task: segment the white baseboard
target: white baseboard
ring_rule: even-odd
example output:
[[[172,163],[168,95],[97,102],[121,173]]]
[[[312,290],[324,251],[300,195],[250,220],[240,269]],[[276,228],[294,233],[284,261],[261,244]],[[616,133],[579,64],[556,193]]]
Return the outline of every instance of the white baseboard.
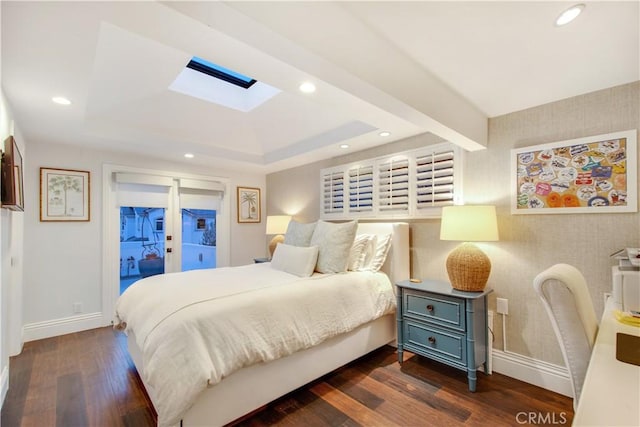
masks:
[[[2,372],[0,378],[0,407],[2,406],[6,397],[8,391],[9,383],[9,367],[7,364],[2,370]]]
[[[104,321],[102,312],[91,313],[39,322],[28,324],[24,326],[24,340],[25,342],[57,336],[102,327],[109,324]]]
[[[9,356],[11,357],[19,355],[22,351],[23,346],[25,341],[24,340],[24,328],[20,328],[20,334],[19,338],[13,340],[9,340],[12,342],[11,343],[9,350]]]
[[[553,364],[510,352],[505,352],[501,350],[493,349],[492,367],[494,371],[508,376],[543,388],[569,397],[574,397],[567,368]]]

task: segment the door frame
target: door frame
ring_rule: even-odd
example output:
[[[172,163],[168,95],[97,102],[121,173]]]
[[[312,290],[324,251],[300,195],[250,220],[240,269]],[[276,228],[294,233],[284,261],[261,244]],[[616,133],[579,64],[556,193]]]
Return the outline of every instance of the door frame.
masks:
[[[120,243],[119,239],[113,236],[120,236],[120,208],[117,202],[117,191],[113,177],[113,173],[122,172],[151,175],[175,179],[191,179],[215,182],[224,185],[224,192],[221,203],[220,209],[216,211],[216,247],[221,250],[216,250],[216,267],[230,266],[231,199],[229,184],[229,178],[150,169],[112,164],[103,164],[102,184],[103,192],[103,227],[102,300],[103,324],[112,324],[115,311],[115,304],[119,296],[120,282],[119,265]],[[174,198],[177,196],[177,192],[173,190]],[[174,203],[170,199],[170,208]]]

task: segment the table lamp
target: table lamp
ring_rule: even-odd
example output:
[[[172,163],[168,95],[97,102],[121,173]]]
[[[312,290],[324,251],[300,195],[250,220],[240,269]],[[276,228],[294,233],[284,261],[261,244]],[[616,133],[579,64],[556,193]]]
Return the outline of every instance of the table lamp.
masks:
[[[282,243],[284,240],[283,234],[286,233],[288,225],[292,217],[288,215],[268,215],[266,222],[266,235],[275,235],[269,243],[269,247],[270,257],[273,257],[273,254],[278,243]]]
[[[447,271],[451,284],[454,289],[465,291],[483,291],[491,270],[491,263],[486,254],[471,242],[484,241],[499,241],[495,206],[485,206],[460,205],[462,206],[448,206],[443,208],[440,236],[440,240],[459,241],[465,241],[449,254],[446,263]]]

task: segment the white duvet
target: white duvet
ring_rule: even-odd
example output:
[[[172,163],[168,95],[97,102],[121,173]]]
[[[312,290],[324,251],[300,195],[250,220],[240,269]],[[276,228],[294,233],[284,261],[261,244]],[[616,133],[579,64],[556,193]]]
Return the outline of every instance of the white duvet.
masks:
[[[238,267],[201,270],[155,276],[139,280],[121,296],[116,305],[116,326],[128,333],[132,330],[143,355],[143,378],[156,408],[159,426],[175,425],[205,388],[214,385],[238,369],[257,363],[270,361],[316,345],[329,338],[346,332],[395,310],[394,288],[383,273],[360,272],[326,275],[317,274],[308,278],[302,278],[271,268],[269,262]]]

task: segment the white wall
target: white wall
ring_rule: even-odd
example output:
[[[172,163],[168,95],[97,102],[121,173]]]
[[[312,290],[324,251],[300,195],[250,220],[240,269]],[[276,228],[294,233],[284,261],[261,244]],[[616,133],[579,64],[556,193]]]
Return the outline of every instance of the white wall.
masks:
[[[75,317],[75,326],[81,326],[83,318],[73,314],[73,303],[82,302],[83,314],[100,313],[102,306],[102,253],[103,249],[102,232],[102,168],[105,163],[165,171],[216,176],[229,178],[231,195],[231,266],[251,263],[254,257],[264,256],[265,222],[257,224],[237,224],[236,219],[236,185],[265,188],[265,177],[261,174],[250,174],[243,171],[227,171],[164,161],[128,154],[55,144],[40,141],[29,144],[29,158],[25,165],[25,233],[24,246],[26,254],[24,280],[24,318],[26,339],[73,330]],[[65,168],[91,171],[91,222],[39,222],[39,167]]]
[[[23,251],[23,213],[0,209],[0,216],[0,324],[0,402],[3,402],[8,387],[9,369],[9,356],[17,354],[22,350],[22,287],[23,271],[22,267]],[[3,93],[0,91],[0,141],[0,145],[4,150],[4,139],[13,134],[23,158],[27,159],[26,144],[14,123]]]

